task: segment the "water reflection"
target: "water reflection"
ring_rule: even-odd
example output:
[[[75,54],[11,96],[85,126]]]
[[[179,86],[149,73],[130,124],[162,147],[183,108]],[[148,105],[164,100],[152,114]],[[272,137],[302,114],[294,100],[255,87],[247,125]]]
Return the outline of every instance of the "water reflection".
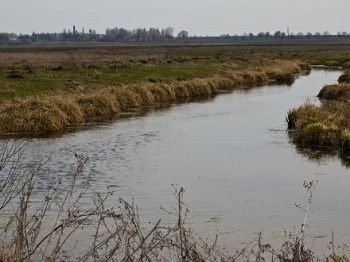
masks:
[[[319,164],[329,161],[336,161],[339,159],[341,164],[346,168],[350,168],[350,157],[347,155],[342,154],[340,150],[339,149],[331,148],[324,148],[308,146],[298,146],[296,145],[295,147],[298,154],[302,155],[312,162]],[[289,136],[292,136],[290,133]],[[292,139],[291,137],[289,138]]]
[[[115,195],[128,199],[134,198],[139,207],[141,217],[145,223],[163,216],[160,206],[170,207],[173,203],[171,184],[186,188],[185,201],[190,207],[190,222],[200,233],[207,234],[212,228],[215,236],[217,230],[227,232],[233,232],[238,241],[256,236],[259,231],[271,232],[274,236],[292,229],[301,224],[304,215],[294,208],[296,203],[303,203],[308,199],[302,187],[303,181],[320,180],[310,216],[310,234],[314,236],[327,235],[334,229],[339,243],[343,243],[350,234],[349,219],[350,202],[348,195],[348,187],[350,180],[348,172],[337,159],[313,157],[318,161],[309,159],[289,141],[284,120],[289,108],[300,105],[310,99],[314,99],[323,84],[335,83],[341,72],[327,72],[315,70],[308,76],[297,79],[292,87],[284,85],[262,87],[251,89],[247,92],[240,90],[190,103],[177,104],[160,110],[152,109],[143,114],[148,117],[130,117],[114,120],[107,124],[102,123],[81,132],[66,134],[59,138],[28,139],[28,146],[24,157],[27,163],[37,163],[50,157],[45,167],[49,174],[42,173],[38,179],[42,190],[58,179],[69,180],[71,168],[74,167],[74,154],[84,154],[90,158],[87,169],[96,169],[91,186],[95,192],[105,192],[107,187],[115,187]],[[42,201],[39,196],[35,201]],[[326,236],[323,241],[330,241]]]

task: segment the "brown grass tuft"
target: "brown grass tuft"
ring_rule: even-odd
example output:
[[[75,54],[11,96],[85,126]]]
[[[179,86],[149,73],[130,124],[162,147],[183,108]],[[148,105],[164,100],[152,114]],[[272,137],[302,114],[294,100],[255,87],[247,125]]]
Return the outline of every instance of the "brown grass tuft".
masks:
[[[154,97],[156,103],[163,103],[175,100],[176,96],[174,89],[171,89],[171,87],[167,85],[166,85],[151,84],[147,86],[147,89],[151,92]]]
[[[148,85],[144,83],[139,83],[141,84],[133,84],[129,86],[128,85],[128,89],[139,95],[142,101],[142,105],[149,106],[151,106],[155,104],[155,98],[151,91],[150,92],[149,85]]]
[[[12,105],[8,105],[2,108],[0,112],[0,130],[6,133],[19,132],[55,132],[60,130],[69,124],[67,115],[54,103],[47,98],[39,97],[31,97],[26,99],[21,100],[17,103]]]
[[[47,98],[53,103],[65,113],[67,117],[67,121],[71,124],[76,123],[80,123],[84,121],[84,112],[83,112],[81,107],[77,104],[73,96],[68,94],[59,94]]]
[[[322,88],[317,96],[318,97],[322,99],[341,100],[349,100],[350,98],[350,84],[341,84],[339,85],[329,85],[325,86]]]
[[[240,74],[243,81],[244,85],[253,86],[255,86],[266,82],[270,79],[269,78],[265,72],[263,70],[259,69],[255,69],[250,70],[246,70],[242,73]]]
[[[342,64],[342,68],[346,69],[350,69],[350,61],[348,61]]]
[[[182,82],[179,83],[177,88],[181,88],[177,90],[186,89],[189,96],[190,97],[202,96],[207,95],[211,95],[212,93],[212,88],[213,88],[209,83],[208,79],[193,79],[195,80],[191,80]]]
[[[338,82],[341,83],[350,83],[350,70],[345,71],[338,79]]]
[[[325,64],[325,66],[334,67],[341,67],[342,66],[340,62],[336,61],[327,61],[323,64]]]
[[[318,106],[307,103],[298,108],[289,111],[287,117],[287,121],[289,129],[293,129],[292,138],[295,143],[299,145],[306,145],[326,147],[340,147],[344,151],[348,151],[350,148],[350,131],[350,102],[332,101],[327,101]]]
[[[119,88],[115,88],[111,89],[111,91],[120,107],[121,111],[125,111],[131,108],[136,108],[141,106],[142,104],[142,100],[140,96],[134,91],[125,87],[121,87]]]
[[[82,112],[83,112],[85,117],[104,116],[115,114],[119,112],[120,112],[119,106],[115,99],[109,94],[104,90],[104,91],[97,91],[93,93],[89,94],[82,94],[77,96],[76,100],[77,104],[81,107]]]

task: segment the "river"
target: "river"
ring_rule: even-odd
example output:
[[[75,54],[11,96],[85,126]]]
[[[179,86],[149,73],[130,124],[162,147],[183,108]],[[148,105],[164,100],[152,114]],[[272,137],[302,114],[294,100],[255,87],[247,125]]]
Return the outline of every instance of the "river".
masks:
[[[288,110],[305,102],[318,103],[316,96],[323,85],[335,83],[341,72],[313,69],[310,75],[298,77],[292,86],[280,85],[242,89],[199,102],[177,104],[165,109],[154,110],[144,116],[125,118],[112,123],[96,125],[84,131],[68,134],[58,138],[25,139],[28,143],[24,157],[25,161],[39,163],[49,158],[48,162],[44,165],[44,172],[39,177],[34,201],[40,202],[42,193],[58,179],[69,179],[66,172],[74,162],[74,153],[83,154],[89,157],[89,166],[95,168],[95,174],[91,185],[93,190],[103,192],[109,187],[114,189],[115,194],[128,200],[134,199],[139,208],[142,221],[147,222],[166,216],[159,206],[170,208],[175,204],[173,195],[174,187],[181,187],[185,189],[184,201],[188,204],[190,212],[188,223],[193,226],[199,235],[213,236],[217,229],[226,245],[232,249],[255,238],[260,230],[268,243],[283,238],[285,232],[298,232],[303,221],[305,212],[295,206],[297,204],[306,205],[309,196],[303,186],[304,181],[318,180],[309,215],[307,232],[309,244],[326,253],[328,244],[331,240],[331,232],[334,231],[336,244],[344,244],[349,242],[350,230],[350,203],[349,195],[350,175],[349,171],[336,156],[313,159],[299,152],[289,141],[285,119]]]

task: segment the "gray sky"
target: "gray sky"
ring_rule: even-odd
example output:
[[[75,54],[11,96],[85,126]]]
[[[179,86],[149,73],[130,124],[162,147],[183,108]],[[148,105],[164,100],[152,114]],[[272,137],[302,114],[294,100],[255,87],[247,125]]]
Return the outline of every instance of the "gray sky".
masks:
[[[65,29],[72,29],[74,24],[79,32],[84,27],[86,32],[90,29],[94,29],[99,33],[104,33],[106,28],[123,27],[128,29],[156,27],[160,28],[173,27],[175,33],[186,29],[190,35],[211,35],[252,33],[256,34],[261,31],[273,33],[278,30],[286,31],[288,26],[291,33],[321,32],[328,31],[333,34],[343,31],[350,33],[350,0],[205,0],[55,0],[0,0],[0,32],[8,32],[28,34],[34,32],[61,32]]]

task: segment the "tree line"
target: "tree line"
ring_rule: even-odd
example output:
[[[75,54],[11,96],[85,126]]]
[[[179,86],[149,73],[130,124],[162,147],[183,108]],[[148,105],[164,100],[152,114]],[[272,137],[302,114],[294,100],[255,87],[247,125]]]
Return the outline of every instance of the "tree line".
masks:
[[[13,33],[0,33],[0,44],[3,44],[13,42],[28,43],[38,41],[90,41],[113,42],[158,42],[170,40],[174,40],[174,30],[172,27],[160,28],[162,29],[152,27],[148,29],[144,28],[139,28],[131,30],[116,27],[112,28],[107,28],[104,34],[98,34],[96,30],[90,29],[87,31],[83,28],[80,32],[73,27],[73,30],[67,29],[63,29],[62,33],[39,33],[33,32],[31,35],[27,34],[21,34],[17,35]]]
[[[85,30],[83,27],[81,31],[76,30],[74,25],[73,30],[69,29],[65,29],[60,33],[38,33],[34,32],[30,35],[28,34],[0,33],[0,44],[30,44],[37,41],[79,41],[86,42],[90,41],[105,42],[135,42],[139,43],[146,42],[159,42],[176,40],[185,41],[188,39],[209,38],[216,38],[212,37],[190,36],[188,32],[184,30],[180,31],[175,37],[173,27],[160,28],[138,28],[130,30],[122,27],[107,28],[103,34],[99,34],[93,29]],[[231,39],[238,39],[242,40],[249,39],[297,39],[326,38],[330,36],[334,37],[345,38],[350,37],[350,34],[345,31],[340,32],[336,35],[331,35],[328,31],[311,33],[311,32],[304,33],[302,32],[295,33],[291,32],[291,34],[287,28],[287,32],[279,31],[272,33],[262,31],[256,34],[250,33],[244,33],[241,35],[232,35],[226,34],[219,36],[220,38]]]

